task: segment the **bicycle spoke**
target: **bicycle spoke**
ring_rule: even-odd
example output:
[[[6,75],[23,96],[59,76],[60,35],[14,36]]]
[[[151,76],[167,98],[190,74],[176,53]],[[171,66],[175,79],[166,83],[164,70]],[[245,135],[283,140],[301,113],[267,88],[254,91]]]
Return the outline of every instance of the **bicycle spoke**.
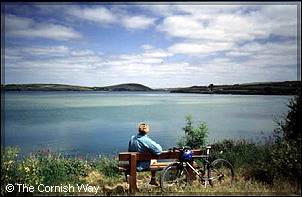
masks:
[[[220,159],[215,161],[211,164],[210,170],[210,174],[209,183],[211,186],[232,186],[234,179],[234,174],[233,169],[230,163],[229,164],[226,160]]]
[[[161,177],[161,189],[164,191],[177,191],[177,189],[186,187],[188,182],[188,175],[186,170],[177,163],[169,166],[164,169],[162,173],[163,173]]]

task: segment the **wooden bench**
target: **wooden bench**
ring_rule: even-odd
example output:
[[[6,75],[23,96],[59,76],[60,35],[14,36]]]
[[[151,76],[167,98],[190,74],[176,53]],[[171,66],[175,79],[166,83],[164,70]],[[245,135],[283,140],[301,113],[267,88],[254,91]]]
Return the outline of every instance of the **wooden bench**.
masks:
[[[125,172],[125,174],[129,174],[129,180],[128,178],[129,187],[129,191],[130,193],[134,193],[138,190],[137,185],[137,162],[140,161],[144,161],[154,159],[158,160],[158,163],[151,165],[149,170],[147,170],[152,172],[150,173],[154,173],[157,171],[161,170],[171,163],[172,162],[162,162],[162,160],[178,160],[180,157],[180,152],[178,151],[173,152],[171,151],[164,151],[159,155],[153,155],[149,153],[129,152],[123,152],[119,153],[119,170],[123,172]],[[202,151],[199,149],[195,150],[193,150],[193,155],[202,155]],[[189,173],[193,174],[191,169],[188,169]],[[193,160],[191,164],[192,166],[193,164]]]

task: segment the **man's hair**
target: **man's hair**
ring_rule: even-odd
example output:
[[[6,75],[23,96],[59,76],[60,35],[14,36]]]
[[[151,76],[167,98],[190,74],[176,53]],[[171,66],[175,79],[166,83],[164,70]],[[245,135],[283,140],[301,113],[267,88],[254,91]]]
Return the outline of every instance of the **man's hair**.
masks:
[[[138,126],[138,132],[144,134],[145,134],[144,129],[143,131],[143,127],[148,126],[148,124],[144,122],[140,122]]]

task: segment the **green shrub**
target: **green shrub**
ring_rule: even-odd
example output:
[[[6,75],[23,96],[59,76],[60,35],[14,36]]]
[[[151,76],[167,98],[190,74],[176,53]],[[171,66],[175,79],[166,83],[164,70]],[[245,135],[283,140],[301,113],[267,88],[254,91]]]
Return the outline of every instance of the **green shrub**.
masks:
[[[113,159],[103,155],[101,155],[99,159],[93,162],[93,167],[99,171],[103,172],[101,173],[108,177],[117,177],[121,174],[120,173],[118,169],[118,160],[113,158]]]
[[[1,195],[4,195],[5,193],[5,186],[10,183],[11,184],[18,182],[18,172],[17,157],[19,152],[19,148],[14,147],[10,147],[4,148],[1,145]]]
[[[298,120],[301,115],[301,92],[299,95],[290,100],[288,104],[289,110],[287,114],[283,118],[283,119],[278,122],[279,128],[275,129],[276,143],[272,150],[272,162],[276,169],[275,172],[275,177],[282,177],[287,179],[296,184],[300,185],[301,189],[301,121]]]
[[[249,167],[251,163],[255,163],[256,161],[260,161],[269,156],[269,146],[262,145],[258,145],[252,142],[243,139],[235,140],[227,140],[227,139],[220,142],[213,144],[212,152],[211,154],[213,158],[214,159],[218,157],[223,158],[231,162],[234,167],[239,168],[244,168]]]
[[[5,187],[8,183],[12,184],[17,183],[24,184],[29,186],[33,186],[36,188],[39,184],[50,185],[70,184],[72,185],[84,183],[82,177],[87,176],[91,168],[87,161],[81,159],[73,158],[67,158],[61,157],[55,153],[43,154],[39,153],[26,157],[19,161],[17,161],[17,156],[19,151],[17,148],[9,147],[5,149],[1,148],[1,195],[7,194],[5,192]]]
[[[252,142],[248,142],[244,140],[226,140],[217,143],[213,146],[212,155],[215,157],[221,157],[227,159],[234,165],[235,169],[239,168],[243,169],[243,175],[248,179],[252,179],[264,182],[272,185],[276,182],[290,182],[290,184],[294,184],[301,188],[301,143],[301,124],[298,119],[301,115],[301,96],[297,96],[288,103],[289,111],[279,123],[279,127],[274,130],[275,137],[275,141],[263,144],[257,144]]]
[[[85,176],[87,176],[87,172],[89,171],[90,167],[86,161],[80,159],[70,158],[60,158],[54,155],[42,156],[44,155],[37,155],[36,159],[38,162],[40,166],[40,176],[43,177],[43,183],[46,185],[58,185],[66,183],[77,184],[75,183],[80,183],[79,178]]]
[[[197,128],[196,129],[193,125],[193,119],[191,115],[187,115],[186,118],[186,125],[183,129],[184,133],[185,131],[185,136],[180,139],[177,144],[179,145],[177,146],[188,146],[192,148],[200,148],[206,145],[207,141],[208,133],[208,128],[206,123],[204,122],[199,122],[199,124]]]
[[[288,113],[284,116],[282,120],[278,121],[277,122],[279,127],[274,130],[275,135],[277,139],[276,141],[278,142],[282,140],[284,140],[291,141],[291,140],[299,142],[301,145],[301,121],[298,120],[301,115],[301,94],[300,94],[289,100],[289,102],[287,105],[289,109]]]
[[[38,160],[34,157],[32,156],[31,156],[24,158],[20,163],[19,161],[17,170],[19,178],[19,183],[36,187],[37,186],[42,183],[43,183],[44,178],[45,177],[41,176],[43,168],[42,167]]]

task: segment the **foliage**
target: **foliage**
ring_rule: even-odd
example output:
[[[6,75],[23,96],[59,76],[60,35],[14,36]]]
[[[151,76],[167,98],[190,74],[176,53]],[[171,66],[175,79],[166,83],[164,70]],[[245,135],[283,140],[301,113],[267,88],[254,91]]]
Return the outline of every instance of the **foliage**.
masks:
[[[30,157],[27,157],[22,161],[18,163],[18,167],[17,170],[19,177],[19,182],[16,183],[22,183],[26,185],[34,186],[38,186],[39,184],[43,183],[44,177],[40,175],[42,175],[43,171],[42,172],[43,169],[39,161],[33,157],[32,156],[28,156]]]
[[[290,179],[294,182],[300,181],[301,175],[301,144],[298,144],[298,142],[293,140],[288,141],[286,140],[282,140],[281,142],[275,145],[272,149],[272,163],[275,167],[275,176],[278,177],[282,177]]]
[[[13,147],[9,147],[6,151],[5,149],[1,147],[1,195],[4,195],[5,190],[5,186],[9,183],[13,183],[17,180],[18,180],[17,166],[16,159],[18,155],[19,149],[20,148]]]
[[[80,159],[68,158],[61,158],[57,156],[51,154],[46,156],[44,155],[37,155],[35,158],[38,162],[40,166],[40,174],[39,174],[43,179],[43,183],[46,185],[58,185],[66,183],[81,183],[78,181],[80,177],[87,176],[87,172],[90,168],[86,161]]]
[[[93,167],[99,171],[103,172],[104,175],[110,177],[115,177],[119,176],[118,165],[118,160],[116,159],[112,159],[108,157],[101,155],[99,159],[93,162]]]
[[[230,161],[235,167],[235,169],[242,169],[242,173],[245,178],[261,181],[272,185],[280,181],[286,182],[297,187],[301,187],[301,129],[301,125],[298,120],[301,115],[301,97],[299,96],[289,101],[288,106],[290,110],[283,120],[280,120],[278,128],[274,131],[276,136],[275,141],[269,142],[262,144],[257,144],[243,140],[226,140],[214,144],[212,155],[215,157],[221,157]]]
[[[103,156],[96,160],[86,160],[78,158],[65,158],[56,153],[48,152],[40,152],[26,157],[20,160],[16,160],[20,149],[13,147],[1,148],[1,195],[5,195],[5,186],[8,184],[20,183],[37,188],[38,184],[51,185],[65,185],[69,184],[74,185],[88,182],[86,178],[92,173],[97,174],[102,174],[110,178],[119,178],[120,172],[119,174],[117,165],[118,163],[117,159],[113,159]]]
[[[183,129],[184,133],[185,131],[185,136],[181,138],[178,142],[178,146],[188,146],[192,148],[200,148],[206,145],[207,141],[208,133],[208,128],[206,123],[201,121],[196,129],[193,125],[193,119],[191,115],[187,115],[186,118],[186,125]]]
[[[277,141],[278,142],[282,140],[290,141],[293,140],[298,142],[301,143],[301,121],[298,120],[301,115],[301,95],[300,95],[298,96],[297,96],[292,99],[290,99],[288,104],[289,110],[287,114],[283,119],[278,122],[279,127],[274,130]]]
[[[279,123],[279,127],[274,131],[276,135],[276,143],[272,150],[272,160],[273,164],[276,168],[275,176],[281,176],[287,178],[300,185],[301,183],[300,176],[301,178],[301,122],[298,120],[301,115],[301,93],[299,95],[290,100],[288,105],[289,109],[287,114]]]
[[[235,140],[234,140],[227,139],[220,142],[218,142],[212,145],[212,150],[211,155],[214,159],[220,157],[218,158],[223,158],[231,162],[234,167],[237,168],[244,168],[248,167],[252,163],[254,163],[268,157],[269,155],[269,145],[258,145],[252,142],[243,139]]]

